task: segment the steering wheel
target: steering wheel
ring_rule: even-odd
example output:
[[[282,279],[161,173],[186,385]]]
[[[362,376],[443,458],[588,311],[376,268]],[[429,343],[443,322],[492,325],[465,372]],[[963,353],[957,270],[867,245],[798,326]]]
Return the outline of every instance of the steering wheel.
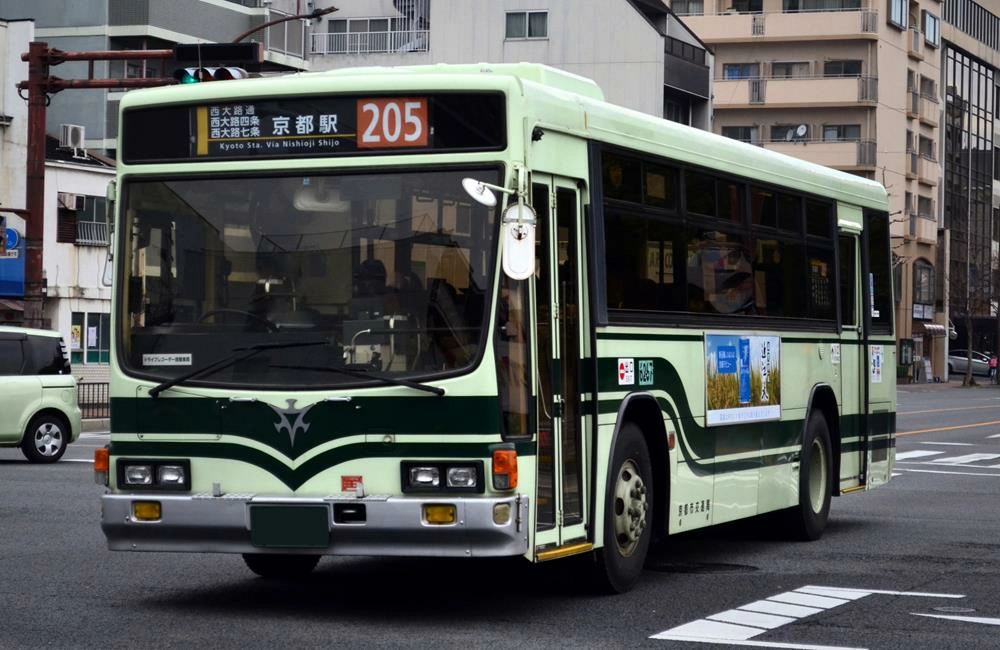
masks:
[[[264,324],[269,332],[278,332],[279,326],[267,318],[245,310],[229,308],[222,308],[209,311],[201,315],[196,321],[199,322],[216,315],[227,314],[231,314],[247,316],[256,321]]]

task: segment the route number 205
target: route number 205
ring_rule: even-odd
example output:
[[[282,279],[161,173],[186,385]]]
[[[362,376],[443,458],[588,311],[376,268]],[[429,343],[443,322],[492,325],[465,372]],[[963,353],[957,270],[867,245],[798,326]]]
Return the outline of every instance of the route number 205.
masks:
[[[381,148],[426,146],[428,142],[428,114],[426,98],[391,98],[381,99],[373,98],[359,100],[357,106],[357,121],[359,134],[357,144],[358,148]]]

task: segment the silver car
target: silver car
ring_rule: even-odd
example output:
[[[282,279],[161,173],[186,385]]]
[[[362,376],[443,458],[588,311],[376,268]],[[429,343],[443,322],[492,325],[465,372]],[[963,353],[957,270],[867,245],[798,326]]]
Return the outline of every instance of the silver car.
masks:
[[[969,354],[967,350],[953,350],[949,352],[948,361],[948,365],[949,375],[958,374],[962,376],[966,371]],[[972,351],[971,356],[972,372],[974,375],[989,376],[989,357],[983,353]]]

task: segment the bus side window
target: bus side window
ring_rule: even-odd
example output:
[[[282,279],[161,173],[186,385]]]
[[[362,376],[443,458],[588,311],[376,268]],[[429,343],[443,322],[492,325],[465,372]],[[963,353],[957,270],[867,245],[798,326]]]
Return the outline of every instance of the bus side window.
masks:
[[[840,281],[840,297],[841,323],[843,327],[852,327],[857,325],[855,306],[856,268],[855,237],[841,234],[838,238],[840,271],[839,275]]]

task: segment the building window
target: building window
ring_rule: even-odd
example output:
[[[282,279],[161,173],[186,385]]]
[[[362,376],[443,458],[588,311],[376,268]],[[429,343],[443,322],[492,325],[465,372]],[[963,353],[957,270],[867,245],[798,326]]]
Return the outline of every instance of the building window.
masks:
[[[677,15],[704,15],[704,0],[674,0],[671,8]]]
[[[921,75],[920,80],[920,87],[919,91],[921,96],[937,101],[937,88],[935,80]]]
[[[688,100],[680,98],[665,98],[664,103],[664,111],[663,115],[664,119],[687,125],[691,125],[690,112],[690,104]]]
[[[771,141],[778,141],[808,140],[810,135],[810,128],[808,124],[778,124],[771,126]]]
[[[888,0],[888,20],[889,24],[904,31],[908,26],[907,21],[908,4],[907,0]]]
[[[773,62],[771,65],[772,78],[796,78],[807,77],[810,73],[810,66],[809,62]]]
[[[110,314],[99,313],[72,312],[70,344],[71,363],[76,364],[82,363],[91,364],[108,364],[110,359]]]
[[[930,219],[935,219],[933,203],[933,199],[929,197],[918,196],[918,204],[917,211],[919,216]]]
[[[547,11],[539,11],[535,12],[507,12],[506,17],[506,39],[547,38]]]
[[[783,0],[783,12],[807,12],[838,11],[857,10],[861,8],[861,0]]]
[[[930,305],[934,303],[934,269],[929,263],[923,260],[916,260],[913,265],[913,304]]]
[[[722,135],[729,138],[756,145],[759,141],[759,129],[755,126],[724,126],[722,129]]]
[[[667,36],[666,39],[666,53],[701,65],[705,65],[705,51],[699,47],[672,37]]]
[[[919,147],[918,152],[921,157],[932,161],[936,160],[935,148],[933,139],[922,136],[919,136]]]
[[[723,78],[727,80],[738,79],[755,79],[760,78],[760,67],[759,63],[728,63],[723,65]]]
[[[823,126],[823,141],[860,141],[860,124],[829,124]]]
[[[731,11],[738,13],[752,13],[759,14],[763,12],[763,0],[733,0],[731,6]]]
[[[923,11],[923,25],[925,42],[929,45],[936,47],[940,47],[940,35],[939,18],[927,11]]]
[[[860,60],[833,60],[824,62],[824,77],[857,77],[861,76],[862,69]]]

